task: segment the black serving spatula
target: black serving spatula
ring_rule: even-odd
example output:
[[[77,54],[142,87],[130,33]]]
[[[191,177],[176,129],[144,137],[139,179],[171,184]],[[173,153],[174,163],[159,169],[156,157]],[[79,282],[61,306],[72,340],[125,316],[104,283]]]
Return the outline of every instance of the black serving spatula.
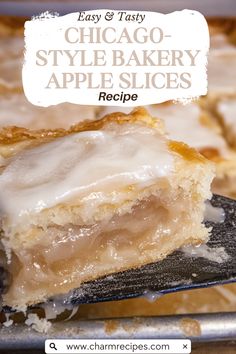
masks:
[[[223,208],[225,213],[225,220],[221,223],[206,222],[207,226],[212,226],[211,238],[207,244],[209,248],[217,249],[220,254],[222,246],[224,249],[224,254],[228,255],[227,260],[221,263],[212,261],[207,258],[192,256],[181,251],[177,251],[170,255],[162,261],[144,266],[140,268],[126,271],[103,277],[95,281],[84,283],[81,287],[58,299],[64,303],[76,305],[82,303],[92,303],[104,301],[119,300],[141,296],[148,292],[156,292],[162,294],[179,291],[186,289],[199,288],[222,284],[236,281],[236,201],[230,199],[222,196],[214,195],[211,201],[212,206]]]

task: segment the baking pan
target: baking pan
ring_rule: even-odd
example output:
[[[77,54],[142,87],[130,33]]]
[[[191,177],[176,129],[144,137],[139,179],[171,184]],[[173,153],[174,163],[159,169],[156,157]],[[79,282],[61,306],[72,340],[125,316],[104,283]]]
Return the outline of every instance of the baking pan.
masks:
[[[131,339],[182,339],[187,338],[192,340],[192,342],[204,342],[232,340],[236,340],[236,313],[216,313],[218,314],[190,315],[185,315],[169,316],[114,319],[82,321],[63,321],[53,324],[51,328],[47,334],[41,334],[23,325],[15,325],[9,328],[0,328],[0,350],[7,349],[7,350],[24,349],[40,349],[44,347],[44,341],[51,338],[58,339]]]
[[[206,0],[208,1],[200,0],[199,1],[193,0],[149,0],[145,1],[141,0],[129,0],[109,1],[105,0],[101,1],[92,0],[68,1],[66,3],[62,1],[32,1],[26,0],[24,1],[0,1],[0,14],[4,15],[25,16],[23,17],[35,15],[47,11],[58,12],[60,15],[72,12],[89,10],[102,9],[138,10],[155,11],[163,13],[167,13],[179,10],[188,9],[192,9],[200,11],[205,16],[215,17],[216,16],[221,16],[234,17],[236,14],[236,0]]]
[[[9,328],[2,327],[0,330],[0,350],[14,351],[18,350],[34,350],[43,348],[45,339],[50,338],[80,338],[84,339],[89,338],[142,338],[149,339],[153,338],[157,339],[162,338],[190,338],[194,342],[208,342],[215,341],[236,340],[236,313],[219,313],[215,314],[180,315],[170,316],[133,318],[120,318],[101,320],[62,321],[53,323],[51,329],[48,334],[39,333],[22,324],[16,324]],[[155,11],[166,13],[187,8],[197,10],[209,17],[225,16],[230,17],[236,17],[236,0],[230,0],[225,1],[219,0],[198,1],[192,0],[165,0],[153,1],[133,0],[129,1],[125,0],[113,1],[83,1],[54,2],[37,1],[33,2],[29,1],[0,1],[0,15],[29,16],[36,15],[47,10],[58,12],[62,14],[78,11],[104,8]]]

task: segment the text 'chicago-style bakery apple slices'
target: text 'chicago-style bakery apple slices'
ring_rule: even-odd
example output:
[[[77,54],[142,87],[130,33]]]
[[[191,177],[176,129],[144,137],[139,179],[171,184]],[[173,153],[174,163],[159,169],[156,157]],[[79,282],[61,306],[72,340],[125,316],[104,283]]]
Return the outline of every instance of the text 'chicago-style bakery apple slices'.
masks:
[[[167,140],[160,120],[150,117],[145,109],[138,109],[129,114],[115,113],[93,122],[84,122],[69,129],[32,131],[15,128],[2,128],[0,136],[1,173],[0,183],[2,242],[8,258],[8,269],[12,276],[12,284],[3,298],[4,305],[21,308],[28,305],[45,301],[48,297],[65,293],[80,286],[82,282],[92,280],[101,276],[136,267],[163,259],[173,251],[186,244],[198,244],[207,240],[209,231],[203,223],[205,204],[205,200],[211,197],[210,185],[214,175],[214,166],[196,151],[183,143]]]

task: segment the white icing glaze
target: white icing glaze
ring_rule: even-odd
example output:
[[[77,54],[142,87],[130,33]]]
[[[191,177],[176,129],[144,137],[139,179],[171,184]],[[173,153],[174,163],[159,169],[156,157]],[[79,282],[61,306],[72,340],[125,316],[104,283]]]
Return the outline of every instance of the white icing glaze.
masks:
[[[210,53],[214,51],[214,54],[216,50],[222,51],[223,49],[226,50],[235,50],[235,46],[228,41],[228,37],[224,34],[222,33],[218,33],[213,35],[210,37]]]
[[[199,246],[185,246],[181,248],[182,252],[191,257],[201,257],[209,260],[210,261],[215,262],[220,264],[226,262],[230,257],[226,252],[224,247],[212,248],[211,248],[205,244],[203,244]]]
[[[191,103],[186,105],[178,104],[163,105],[157,106],[159,105],[150,106],[149,110],[152,115],[164,120],[166,130],[168,133],[170,139],[184,142],[190,146],[198,149],[212,147],[218,149],[222,155],[227,155],[227,148],[226,144],[224,140],[221,136],[211,129],[201,124],[200,119],[201,111],[197,104]]]
[[[0,38],[0,84],[9,88],[17,87],[21,87],[22,85],[21,72],[23,61],[24,37],[6,37],[4,38]]]
[[[47,302],[42,304],[41,306],[44,310],[46,319],[49,320],[57,318],[57,316],[61,314],[67,310],[72,312],[70,316],[73,317],[75,310],[77,313],[78,307],[79,306],[75,306],[74,309],[72,304],[65,304],[65,303],[54,300],[53,302]],[[66,294],[65,297],[66,299]]]
[[[12,58],[21,57],[22,57],[23,60],[24,39],[23,36],[6,36],[8,37],[4,37],[0,38],[0,57],[1,61],[6,60],[6,61]]]
[[[208,86],[209,94],[229,94],[236,93],[236,87],[235,83],[236,79],[236,46],[231,45],[224,37],[218,35],[215,41],[213,39],[213,47],[209,50],[208,65]]]
[[[236,100],[230,99],[223,99],[225,100],[221,100],[218,104],[218,110],[221,115],[222,115],[227,126],[229,126],[236,135]]]
[[[162,297],[164,295],[159,292],[156,292],[148,290],[146,290],[143,295],[143,296],[148,302],[153,303],[158,299]]]
[[[13,324],[13,320],[11,318],[10,320],[3,322],[3,326],[8,328],[9,327]]]
[[[25,324],[28,326],[32,326],[33,329],[38,332],[43,333],[47,333],[52,325],[51,322],[47,321],[47,319],[43,318],[39,318],[39,316],[37,314],[33,313],[27,315],[27,319],[25,320]]]
[[[1,108],[0,113],[0,127],[13,125],[15,126],[36,129],[67,128],[74,124],[78,123],[80,121],[90,119],[95,119],[95,106],[84,106],[66,103],[61,104],[45,108],[35,106],[28,102],[24,94],[15,94],[13,95],[0,97],[0,104]]]
[[[42,210],[73,199],[88,195],[93,192],[93,198],[96,197],[96,193],[100,193],[97,199],[102,200],[102,192],[107,191],[113,191],[129,185],[136,185],[142,187],[153,184],[156,179],[167,175],[171,172],[173,164],[173,157],[167,148],[165,138],[155,130],[139,125],[132,125],[126,124],[117,126],[116,123],[114,128],[101,131],[93,131],[78,133],[58,139],[52,142],[32,149],[26,150],[11,159],[0,177],[0,195],[2,214],[6,214],[10,217],[15,218]]]
[[[220,223],[224,222],[225,218],[225,213],[223,208],[215,207],[214,208],[208,200],[205,204],[206,204],[206,207],[204,215],[204,220],[216,223]]]
[[[21,70],[23,64],[23,60],[21,57],[19,57],[14,58],[2,61],[0,60],[0,85],[4,86],[11,89],[16,87],[21,89],[22,85]]]
[[[185,105],[179,104],[157,105],[151,105],[145,107],[153,117],[161,118],[165,124],[165,129],[167,132],[170,139],[184,142],[190,146],[198,149],[212,147],[217,149],[223,157],[228,155],[228,148],[223,138],[213,130],[201,124],[200,119],[201,112],[199,107],[196,103],[192,103]],[[106,107],[102,113],[105,114],[111,113],[117,111],[128,113],[133,109],[130,107]]]

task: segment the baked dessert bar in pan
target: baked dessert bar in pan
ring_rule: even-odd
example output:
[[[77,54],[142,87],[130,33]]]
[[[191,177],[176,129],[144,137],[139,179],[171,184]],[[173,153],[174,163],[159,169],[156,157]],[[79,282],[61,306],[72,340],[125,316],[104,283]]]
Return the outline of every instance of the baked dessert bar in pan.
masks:
[[[235,83],[236,79],[236,46],[230,43],[226,36],[221,36],[221,43],[218,36],[218,45],[212,46],[209,53],[208,62],[208,95],[211,99],[214,98],[218,98],[222,95],[228,94],[232,94],[236,95],[236,87]],[[217,38],[212,37],[213,44],[217,42]]]
[[[15,308],[44,301],[49,297],[79,287],[81,283],[98,277],[163,259],[173,251],[186,244],[196,244],[206,241],[208,237],[208,231],[203,222],[205,200],[211,197],[210,185],[214,175],[214,165],[186,144],[166,139],[160,120],[151,118],[143,108],[129,114],[114,114],[97,121],[74,126],[72,130],[44,131],[27,131],[8,128],[2,130],[0,136],[1,171],[0,180],[0,190],[2,222],[2,241],[8,256],[9,268],[13,281],[9,290],[4,296],[4,304]]]
[[[45,107],[47,108],[35,106],[28,102],[24,94],[25,93],[15,93],[13,94],[0,94],[0,128],[6,126],[13,126],[22,127],[30,129],[52,129],[67,128],[83,120],[95,120],[98,109],[96,106],[76,105],[77,104],[63,103],[55,106]]]
[[[23,62],[23,57],[24,41],[22,37],[13,37],[9,38],[8,37],[4,38],[0,38],[0,93],[9,92],[18,92],[22,91],[22,82],[21,73]]]
[[[22,91],[21,71],[23,62],[24,40],[23,29],[24,19],[15,18],[0,16],[0,92],[18,92]]]
[[[234,149],[236,148],[236,26],[233,22],[231,28],[228,29],[228,33],[226,34],[219,33],[213,36],[211,40],[212,48],[210,52],[209,70],[213,73],[209,78],[209,93],[208,102],[206,101],[222,128],[224,137],[230,146]],[[223,85],[221,90],[214,90],[216,86],[210,84],[216,83],[217,79],[219,83],[222,80]],[[213,68],[211,59],[216,65],[214,74],[211,68]],[[221,61],[217,66],[217,60]],[[221,76],[218,72],[223,74]]]
[[[184,142],[195,148],[208,159],[214,162],[216,167],[216,175],[212,185],[212,189],[214,193],[223,195],[236,197],[236,153],[227,143],[223,135],[223,130],[215,117],[208,111],[201,107],[200,101],[199,104],[193,103],[184,106],[181,104],[170,104],[151,106],[149,110],[153,116],[163,119],[169,138]]]
[[[235,186],[236,182],[236,153],[227,143],[223,135],[223,130],[218,121],[209,110],[205,109],[205,103],[199,102],[193,102],[186,105],[180,104],[169,103],[147,106],[146,108],[152,116],[162,120],[169,139],[183,142],[196,149],[209,160],[215,163],[216,169],[216,174],[212,186],[213,193],[229,196],[236,196],[236,190]],[[122,108],[120,107],[105,107],[102,112],[103,114],[110,113]],[[123,108],[126,113],[132,108]]]
[[[223,98],[217,102],[217,113],[223,129],[224,130],[224,134],[230,146],[231,145],[235,150],[236,148],[236,96],[234,97],[227,97]],[[236,80],[235,82],[235,87],[236,85]]]
[[[14,22],[0,17],[0,127],[7,126],[13,126],[24,127],[30,129],[39,129],[68,128],[72,125],[80,121],[89,119],[94,120],[96,112],[98,108],[94,106],[77,105],[66,103],[45,108],[32,105],[25,96],[23,91],[21,74],[24,57],[23,55],[24,49],[23,24],[19,20]]]
[[[208,65],[207,69],[208,77],[208,94],[207,99],[211,101],[215,99],[221,98],[222,95],[231,94],[236,94],[236,88],[235,84],[236,72],[236,19],[212,19],[208,21],[210,36],[210,49],[208,59]]]

